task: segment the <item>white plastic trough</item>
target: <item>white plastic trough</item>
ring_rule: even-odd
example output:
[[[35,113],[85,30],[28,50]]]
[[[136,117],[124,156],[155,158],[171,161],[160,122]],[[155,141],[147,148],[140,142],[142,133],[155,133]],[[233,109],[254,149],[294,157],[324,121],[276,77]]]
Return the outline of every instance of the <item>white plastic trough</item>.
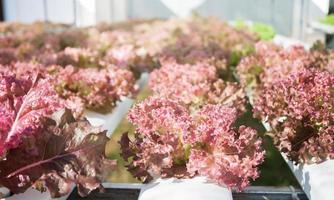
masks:
[[[195,177],[190,179],[178,179],[174,178],[162,179],[158,179],[142,186],[138,200],[185,200],[205,200],[203,199],[212,200],[232,200],[232,194],[231,190],[226,187],[220,186],[212,182],[207,181],[206,177]]]
[[[309,165],[305,164],[294,165],[284,154],[281,154],[294,174],[299,183],[307,196],[311,200],[334,200],[334,160],[328,160],[318,164],[313,164]]]
[[[31,188],[29,188],[26,192],[18,194],[13,195],[5,198],[0,199],[3,200],[52,200],[66,200],[70,194],[70,193],[67,195],[60,198],[58,198],[52,199],[49,193],[47,192],[42,193],[38,191]]]
[[[311,28],[313,28],[315,30],[322,32],[326,34],[334,34],[334,26],[325,24],[317,21],[314,21],[310,23]]]
[[[294,165],[292,161],[290,161],[284,153],[280,153],[288,165],[303,190],[310,200],[334,200],[334,160],[327,160],[321,163],[317,164],[302,164]],[[270,131],[271,129],[268,123],[262,122],[267,131]]]

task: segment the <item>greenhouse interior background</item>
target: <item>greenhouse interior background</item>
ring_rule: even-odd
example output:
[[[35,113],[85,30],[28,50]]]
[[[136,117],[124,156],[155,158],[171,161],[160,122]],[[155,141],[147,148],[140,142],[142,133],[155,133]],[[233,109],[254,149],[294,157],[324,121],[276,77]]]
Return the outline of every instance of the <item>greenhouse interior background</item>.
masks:
[[[243,110],[242,113],[235,116],[229,126],[247,126],[255,129],[262,142],[262,147],[266,154],[262,155],[259,149],[254,150],[255,154],[260,157],[250,159],[249,163],[256,162],[251,168],[254,169],[258,167],[259,175],[238,175],[238,181],[236,183],[228,183],[233,187],[244,189],[246,185],[251,189],[248,191],[246,186],[246,192],[250,192],[254,188],[260,188],[264,195],[275,194],[270,192],[265,193],[273,188],[280,188],[279,193],[281,196],[283,193],[289,195],[287,197],[276,197],[275,199],[298,199],[328,200],[333,199],[334,191],[329,190],[334,187],[334,165],[331,159],[334,158],[334,130],[329,130],[329,138],[321,140],[333,144],[325,150],[332,151],[328,155],[322,151],[323,149],[317,151],[322,152],[314,156],[315,147],[310,152],[305,149],[291,153],[297,145],[299,149],[299,142],[297,142],[289,148],[284,148],[285,140],[289,140],[291,135],[279,135],[280,138],[271,135],[275,134],[275,131],[283,133],[290,127],[272,129],[270,126],[275,127],[276,125],[284,122],[289,117],[285,116],[269,121],[275,111],[269,111],[278,104],[272,103],[270,98],[275,95],[275,92],[266,92],[260,90],[266,88],[268,90],[276,89],[279,93],[282,96],[289,92],[280,90],[280,87],[269,86],[276,73],[282,78],[290,77],[286,71],[291,69],[286,65],[292,65],[297,68],[308,62],[319,64],[321,70],[325,69],[332,74],[334,70],[322,66],[331,66],[334,62],[334,0],[0,0],[0,19],[3,22],[0,26],[0,62],[7,62],[6,64],[1,63],[0,72],[2,73],[2,65],[10,66],[9,71],[17,74],[24,73],[19,70],[16,72],[17,65],[21,65],[22,68],[25,68],[25,62],[30,62],[25,69],[30,70],[37,70],[38,67],[32,66],[37,63],[45,66],[52,62],[52,68],[47,68],[52,70],[38,71],[38,73],[47,73],[48,78],[50,74],[53,75],[54,71],[62,70],[55,67],[53,65],[56,64],[69,62],[72,68],[60,72],[59,80],[63,78],[69,82],[72,80],[78,79],[79,82],[84,79],[97,83],[104,74],[111,73],[110,68],[106,67],[109,62],[119,62],[117,64],[122,65],[124,67],[111,72],[116,73],[105,79],[110,82],[108,84],[113,84],[112,99],[105,99],[102,93],[101,101],[107,101],[112,104],[108,112],[99,112],[102,109],[88,98],[94,99],[94,95],[90,96],[85,94],[91,92],[90,86],[84,85],[83,94],[72,94],[75,91],[80,90],[80,83],[73,83],[73,89],[71,86],[64,86],[62,82],[61,86],[58,85],[55,88],[61,90],[62,94],[66,100],[70,99],[73,100],[70,105],[76,109],[80,103],[83,107],[80,114],[74,113],[74,118],[78,117],[76,115],[85,115],[90,123],[100,125],[107,130],[108,141],[105,141],[105,157],[110,160],[117,160],[117,166],[114,166],[113,170],[105,171],[106,174],[103,181],[106,182],[116,183],[116,186],[110,186],[118,189],[123,187],[133,189],[144,180],[147,181],[148,179],[144,179],[140,173],[143,171],[134,171],[138,168],[132,166],[133,160],[140,159],[135,156],[126,162],[124,159],[130,157],[129,150],[125,152],[122,145],[126,142],[124,134],[129,132],[130,138],[126,147],[130,148],[142,142],[144,139],[140,140],[132,134],[152,128],[154,125],[150,126],[137,119],[140,114],[147,117],[145,114],[147,112],[152,112],[150,114],[154,115],[153,111],[148,111],[150,109],[146,103],[151,106],[160,101],[150,97],[158,93],[161,95],[167,87],[170,87],[169,96],[164,101],[169,101],[172,95],[181,95],[183,91],[177,91],[179,88],[166,80],[175,78],[175,81],[181,80],[180,85],[185,87],[181,81],[186,78],[176,73],[188,73],[175,68],[175,74],[168,74],[166,71],[171,70],[172,67],[165,69],[162,67],[166,63],[172,62],[160,54],[174,55],[176,60],[180,59],[186,63],[175,63],[170,65],[180,65],[179,67],[199,66],[191,61],[185,59],[199,59],[197,57],[206,56],[205,52],[203,56],[202,52],[195,52],[194,55],[181,55],[182,48],[186,49],[196,48],[192,46],[192,42],[196,43],[198,41],[184,38],[180,39],[180,44],[174,44],[173,42],[178,41],[178,34],[183,35],[177,31],[191,35],[193,34],[186,32],[193,29],[187,27],[189,22],[191,24],[194,19],[194,30],[199,30],[200,33],[204,35],[199,36],[210,40],[210,37],[223,37],[224,33],[218,36],[209,32],[219,31],[222,26],[222,30],[231,31],[225,34],[232,34],[228,37],[231,41],[226,41],[221,47],[211,46],[207,48],[213,48],[207,51],[220,58],[221,56],[224,57],[223,65],[228,65],[227,69],[218,68],[215,76],[218,76],[220,81],[232,81],[236,88],[241,84],[245,97],[242,108],[236,108],[237,112]],[[69,40],[80,41],[82,37],[82,43],[89,41],[80,47],[70,46],[59,47],[61,49],[53,51],[52,46],[55,42],[51,38],[39,36],[33,39],[32,44],[38,43],[41,48],[30,57],[29,51],[35,47],[20,45],[19,43],[24,43],[25,37],[17,43],[13,42],[13,46],[10,47],[12,40],[16,40],[11,38],[20,37],[26,34],[29,41],[34,34],[39,34],[40,29],[43,29],[43,32],[52,34],[72,29],[74,35],[69,31]],[[302,125],[296,126],[296,132],[299,132],[300,126],[306,126],[307,128],[303,129],[303,134],[310,130],[308,128],[314,125],[318,132],[325,126],[334,122],[333,106],[334,102],[332,101],[325,106],[333,116],[333,121],[327,122],[326,125],[314,121],[315,125],[302,121],[310,118],[310,123],[313,123],[313,118],[308,115],[300,122]],[[249,64],[246,62],[256,62],[253,59],[261,60],[262,65],[282,65],[284,67],[267,71],[257,66],[246,72],[255,76],[249,77],[244,71],[237,71]],[[9,164],[1,164],[7,160],[0,161],[0,185],[8,186],[8,179],[27,169],[24,167],[6,176],[2,172],[6,172]],[[191,85],[197,81],[199,82],[208,77],[211,72],[204,69],[201,72],[196,71],[189,75],[194,76]],[[189,108],[189,116],[194,114],[196,109],[205,107],[201,99],[196,99],[196,106]],[[291,101],[300,96],[293,96],[294,92],[298,93],[298,87],[290,90],[293,91],[289,97],[284,98],[285,101]],[[154,56],[142,59],[142,55],[150,54],[145,45],[151,45]],[[10,156],[11,153],[9,146],[0,147],[1,153],[6,152],[4,155]],[[183,147],[186,159],[179,162],[188,162],[191,157],[188,154],[188,146]],[[244,84],[248,84],[249,80],[264,84],[259,87],[258,85],[244,86]],[[106,89],[107,86],[97,86],[96,95],[101,95],[99,92]],[[299,102],[301,107],[312,106],[308,104],[310,100],[300,103],[300,101],[293,105],[298,105]],[[5,109],[0,107],[0,119],[5,119]],[[52,197],[59,197],[62,191],[58,190],[54,193],[50,191]],[[178,26],[170,35],[171,37],[163,35],[175,27]],[[140,160],[136,162],[144,162],[139,164],[145,165],[153,160]],[[313,52],[314,49],[321,48],[321,56]],[[194,148],[211,148],[206,146],[206,143],[196,146]],[[10,189],[11,194],[23,191],[20,189]],[[311,139],[306,143],[310,146],[318,141]],[[0,132],[5,129],[5,123],[0,122]],[[132,50],[137,57],[134,58],[127,55]],[[311,86],[305,90],[314,92],[312,88],[315,88],[319,85]],[[316,103],[327,101],[320,98],[315,98]],[[171,175],[164,171],[164,175],[160,170],[160,177]],[[76,64],[90,63],[83,67],[81,66],[77,68]],[[217,120],[219,113],[209,115]],[[260,54],[265,54],[267,50],[268,61],[265,56],[261,58]],[[240,51],[235,53],[235,49],[231,50],[229,44]],[[109,54],[115,57],[114,60],[106,58]],[[166,45],[160,53],[159,45]],[[192,90],[203,90],[204,85]],[[161,114],[156,116],[158,118],[168,111],[161,111]],[[255,138],[250,145],[258,144]],[[7,61],[7,59],[17,61],[19,64]],[[316,157],[317,162],[306,156]],[[163,131],[164,128],[157,128],[156,132]],[[131,59],[122,62],[116,59]],[[294,87],[298,82],[293,82],[290,87]],[[279,82],[280,84],[288,84],[288,81]],[[66,44],[73,44],[65,38]],[[71,56],[75,57],[74,61],[69,61]],[[319,82],[324,83],[326,78],[319,80]],[[215,151],[216,145],[208,152]],[[239,39],[247,44],[239,44]],[[201,110],[202,115],[209,110]],[[52,56],[46,57],[50,50]],[[116,83],[110,83],[111,80],[116,79]],[[291,121],[293,122],[300,119],[297,117]],[[3,97],[0,91],[0,103]],[[175,121],[169,123],[179,123],[175,117]],[[140,200],[149,200],[139,196]],[[239,96],[230,101],[237,101]],[[325,94],[334,95],[332,91]],[[179,175],[175,170],[173,176]],[[248,180],[243,179],[242,176],[247,176]],[[82,99],[71,99],[74,96]],[[189,117],[189,120],[196,118],[194,116]],[[203,29],[195,27],[203,25]],[[258,100],[259,96],[266,100]],[[180,57],[174,54],[176,50],[176,54],[180,53]],[[164,102],[165,107],[170,102]],[[87,71],[81,73],[80,70],[82,69]],[[308,152],[310,154],[304,155],[303,152]],[[200,119],[192,123],[199,123]],[[217,122],[215,125],[218,126],[222,125]],[[22,143],[15,143],[16,147]],[[178,158],[174,158],[173,165]],[[140,176],[135,179],[134,174]],[[89,71],[91,68],[98,71]],[[269,115],[263,118],[264,113]],[[295,138],[299,139],[304,136],[299,136]],[[68,199],[80,198],[77,196]],[[319,91],[325,90],[323,86]],[[303,109],[298,107],[300,113]],[[137,127],[148,126],[141,129]],[[163,160],[158,165],[167,161]],[[191,176],[190,172],[185,177]],[[168,41],[162,41],[166,37]],[[15,52],[15,56],[9,53]],[[65,68],[65,64],[59,68]],[[140,109],[148,109],[142,112]],[[6,142],[0,136],[0,140]],[[241,173],[242,170],[233,173]],[[233,182],[233,178],[227,181]],[[38,185],[34,183],[33,186],[38,187]],[[246,199],[254,199],[249,196]],[[231,89],[230,93],[236,92]],[[113,44],[104,45],[109,42]],[[221,87],[216,85],[210,87]],[[286,110],[294,108],[287,107]],[[243,167],[247,168],[245,162]],[[227,28],[225,26],[232,27],[231,29]],[[150,37],[153,37],[150,44]],[[283,98],[276,101],[283,101]],[[168,123],[162,120],[161,123]],[[9,148],[3,151],[2,148]],[[97,100],[100,96],[95,96]],[[312,110],[312,114],[317,112]],[[159,34],[161,30],[161,39]],[[115,50],[112,45],[115,44]],[[166,49],[171,52],[165,52]],[[271,51],[277,52],[271,54]],[[18,54],[24,57],[24,60]],[[205,82],[207,87],[209,83]],[[200,174],[199,170],[195,172]],[[21,197],[21,199],[30,199]],[[234,46],[231,44],[238,43]],[[146,65],[151,64],[148,68]],[[135,140],[137,143],[130,141]],[[20,180],[25,178],[19,177]],[[238,199],[235,195],[233,198]],[[278,56],[270,60],[272,57]],[[210,100],[210,104],[214,101]],[[306,144],[304,148],[308,148]],[[35,199],[35,195],[31,199]],[[264,197],[264,199],[272,199]],[[142,43],[141,38],[144,38]],[[178,47],[180,52],[177,52]],[[45,55],[45,58],[40,58]],[[295,63],[292,60],[297,60]],[[330,82],[328,87],[331,87]],[[240,105],[234,102],[233,104]],[[140,149],[140,146],[135,146]],[[211,51],[218,51],[213,53]],[[228,58],[225,59],[226,54]],[[3,78],[1,75],[1,82]],[[66,89],[68,93],[64,92]],[[174,94],[178,92],[181,94]],[[306,137],[313,137],[314,135]],[[312,73],[315,71],[307,72]],[[144,32],[147,31],[147,35]],[[206,35],[208,33],[208,39]],[[60,89],[58,87],[64,87]],[[156,121],[154,123],[160,123]],[[145,173],[151,173],[151,171]],[[63,183],[57,183],[59,185]]]
[[[187,15],[191,12],[195,12],[203,16],[216,16],[223,20],[231,21],[236,20],[247,20],[269,24],[274,27],[278,34],[303,41],[310,42],[323,38],[324,33],[320,32],[314,27],[314,23],[329,13],[330,7],[330,0],[260,0],[250,1],[236,0],[232,1],[228,0],[196,0],[192,1],[188,0],[180,2],[179,1],[141,0],[126,0],[122,1],[112,0],[33,0],[29,1],[23,0],[3,0],[3,19],[6,21],[14,21],[28,23],[39,21],[47,21],[51,22],[72,24],[76,26],[91,26],[103,22],[110,23],[139,18],[166,18],[174,16],[182,16]]]

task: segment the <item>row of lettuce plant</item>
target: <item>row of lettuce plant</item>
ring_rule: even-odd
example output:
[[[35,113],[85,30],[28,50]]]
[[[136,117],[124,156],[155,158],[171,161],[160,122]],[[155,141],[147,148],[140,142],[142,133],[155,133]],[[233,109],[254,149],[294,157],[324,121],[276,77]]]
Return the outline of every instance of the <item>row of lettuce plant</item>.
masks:
[[[186,20],[172,19],[165,21],[158,20],[143,23],[119,26],[122,28],[115,29],[111,26],[94,27],[82,29],[69,28],[59,25],[37,23],[33,25],[9,24],[4,24],[0,27],[3,32],[0,41],[0,60],[1,68],[7,68],[17,74],[33,73],[38,70],[56,77],[56,90],[62,97],[72,102],[72,106],[76,106],[78,114],[82,113],[85,108],[101,112],[110,112],[122,96],[131,96],[136,90],[135,81],[143,71],[149,71],[160,66],[160,57],[173,57],[180,61],[194,62],[206,57],[212,57],[212,61],[219,65],[219,71],[230,78],[232,74],[229,66],[238,62],[240,56],[248,54],[252,50],[254,42],[259,38],[247,30],[241,30],[233,28],[214,18],[194,17]]]
[[[256,49],[254,54],[243,59],[238,66],[237,69],[241,84],[249,90],[249,94],[254,106],[254,115],[263,121],[268,123],[271,129],[268,135],[272,137],[277,148],[282,152],[286,154],[288,158],[296,164],[301,163],[319,163],[328,159],[332,159],[334,154],[333,113],[332,109],[334,105],[333,96],[334,75],[333,74],[333,55],[332,51],[321,49],[312,49],[308,51],[301,46],[294,46],[284,49],[271,43],[261,43],[256,44]]]
[[[116,163],[105,158],[104,152],[107,139],[106,132],[89,124],[83,113],[86,108],[101,112],[110,112],[122,97],[135,94],[137,87],[135,83],[141,72],[154,70],[150,84],[155,95],[134,107],[129,115],[130,121],[138,127],[136,141],[132,142],[125,136],[121,139],[124,159],[134,158],[129,168],[135,176],[147,181],[154,173],[164,177],[191,177],[197,175],[204,175],[218,183],[241,189],[248,185],[249,179],[258,177],[257,167],[263,160],[263,152],[260,147],[261,143],[254,129],[245,126],[235,127],[234,122],[244,109],[244,93],[237,83],[222,81],[233,79],[231,66],[237,64],[240,58],[252,52],[254,43],[258,40],[258,36],[245,29],[235,29],[214,18],[193,17],[188,19],[155,20],[137,23],[130,22],[116,26],[102,26],[79,29],[62,25],[38,23],[31,25],[1,23],[0,52],[0,154],[0,185],[7,187],[14,193],[20,193],[32,187],[41,191],[48,190],[53,198],[70,193],[73,182],[77,185],[80,195],[84,196],[95,189],[99,188],[107,173]]]

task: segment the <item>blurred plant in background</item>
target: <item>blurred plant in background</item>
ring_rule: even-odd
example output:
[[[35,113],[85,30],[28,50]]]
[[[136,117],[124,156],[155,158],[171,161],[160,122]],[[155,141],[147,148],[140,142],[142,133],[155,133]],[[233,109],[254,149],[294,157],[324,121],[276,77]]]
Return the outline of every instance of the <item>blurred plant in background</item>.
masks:
[[[328,15],[323,18],[319,20],[320,22],[328,25],[334,25],[334,14],[330,14]]]

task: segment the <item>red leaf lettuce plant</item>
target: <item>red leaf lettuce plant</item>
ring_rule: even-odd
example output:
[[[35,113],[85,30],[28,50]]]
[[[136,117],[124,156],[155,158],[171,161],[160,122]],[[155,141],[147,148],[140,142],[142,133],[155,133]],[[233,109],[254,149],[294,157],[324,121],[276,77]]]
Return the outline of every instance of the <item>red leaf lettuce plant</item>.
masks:
[[[58,197],[66,194],[70,192],[73,184],[77,185],[79,194],[83,196],[97,188],[102,188],[101,183],[107,168],[112,167],[115,163],[106,159],[104,153],[105,145],[108,140],[106,136],[106,132],[97,127],[92,127],[86,119],[75,120],[70,111],[64,108],[63,102],[59,97],[51,85],[49,80],[40,76],[24,79],[19,79],[12,75],[0,73],[0,150],[0,185],[7,187],[14,193],[19,193],[23,192],[31,186],[41,191],[48,189],[52,197]]]
[[[136,92],[137,88],[134,77],[131,71],[113,66],[111,66],[101,69],[92,68],[84,69],[79,69],[72,66],[68,66],[64,68],[60,68],[58,72],[54,73],[55,78],[54,83],[56,90],[63,99],[70,99],[76,102],[81,102],[86,108],[103,113],[108,113],[116,106],[116,102],[121,100],[123,98],[130,96]]]
[[[255,115],[264,121],[268,122],[273,130],[271,134],[277,147],[283,152],[287,154],[288,158],[298,163],[318,163],[330,158],[334,159],[334,114],[333,110],[334,106],[334,76],[328,72],[315,69],[302,69],[292,73],[284,78],[278,79],[272,84],[264,88],[259,98],[255,103],[254,111]]]
[[[128,116],[129,120],[137,127],[134,140],[131,141],[126,132],[122,137],[120,141],[123,158],[129,162],[128,169],[133,175],[143,181],[150,181],[154,177],[168,178],[169,177],[184,178],[198,176],[204,176],[220,185],[225,185],[229,187],[236,187],[240,190],[249,185],[249,179],[255,179],[260,175],[256,167],[263,162],[264,157],[264,153],[261,149],[261,140],[258,139],[256,130],[245,126],[236,127],[233,125],[237,117],[237,111],[232,108],[226,107],[222,105],[213,105],[209,104],[194,112],[190,113],[186,107],[176,101],[166,99],[157,97],[150,97],[135,106],[130,112]]]
[[[243,59],[238,66],[237,69],[241,84],[249,91],[250,99],[254,100],[254,115],[263,121],[268,122],[270,126],[271,130],[269,134],[280,151],[286,153],[287,157],[296,163],[318,163],[333,157],[334,148],[333,144],[334,136],[332,129],[333,86],[333,75],[330,74],[333,70],[332,52],[315,48],[308,51],[302,46],[292,46],[286,49],[280,47],[271,43],[260,42],[256,44],[256,49],[254,54]]]

